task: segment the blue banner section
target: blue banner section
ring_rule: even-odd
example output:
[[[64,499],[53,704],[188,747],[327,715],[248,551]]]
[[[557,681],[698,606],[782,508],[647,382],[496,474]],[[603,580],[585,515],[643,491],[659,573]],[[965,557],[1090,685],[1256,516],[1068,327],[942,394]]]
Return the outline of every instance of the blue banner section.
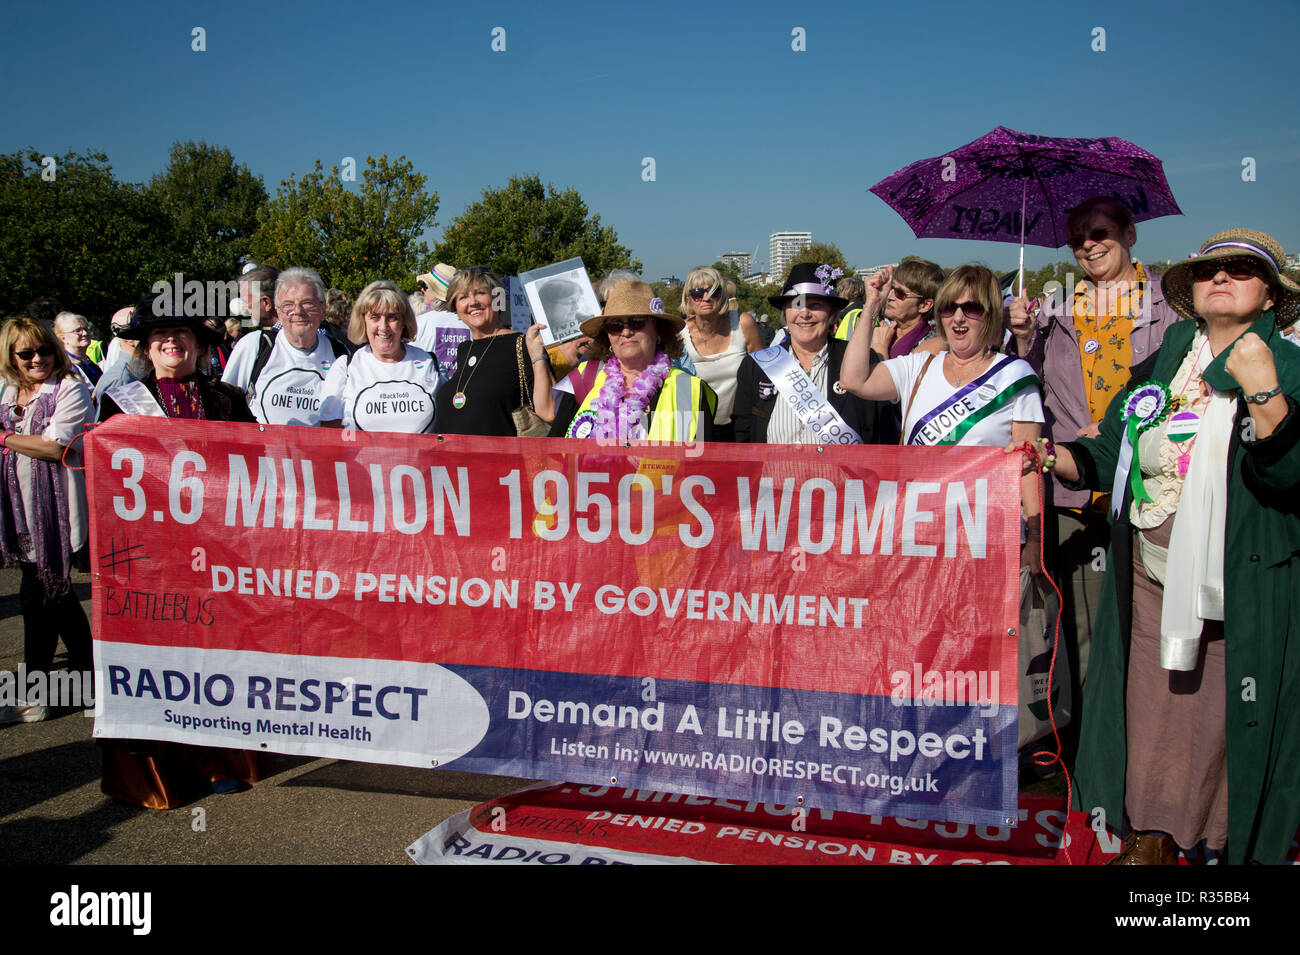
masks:
[[[474,687],[488,704],[489,728],[479,744],[448,767],[476,772],[714,796],[871,815],[1013,826],[1017,808],[1017,706],[993,704],[923,705],[918,701],[803,690],[453,665],[447,667]]]

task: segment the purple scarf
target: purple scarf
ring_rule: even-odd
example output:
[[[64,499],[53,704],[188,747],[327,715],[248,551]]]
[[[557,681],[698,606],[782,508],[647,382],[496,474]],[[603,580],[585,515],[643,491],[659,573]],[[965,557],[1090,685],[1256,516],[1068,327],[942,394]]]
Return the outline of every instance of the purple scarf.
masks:
[[[931,326],[922,318],[912,329],[894,342],[890,349],[890,358],[897,358],[910,354],[931,332]]]
[[[31,459],[30,468],[34,509],[33,522],[29,522],[20,489],[17,468],[18,451],[10,451],[0,456],[0,473],[4,487],[0,495],[0,553],[6,566],[14,566],[32,548],[41,581],[50,600],[58,599],[70,590],[71,538],[69,515],[61,463]],[[26,407],[25,416],[30,423],[28,433],[41,436],[54,413],[57,389],[53,392],[40,392]],[[0,427],[7,431],[14,431],[16,422],[13,403],[0,404]]]

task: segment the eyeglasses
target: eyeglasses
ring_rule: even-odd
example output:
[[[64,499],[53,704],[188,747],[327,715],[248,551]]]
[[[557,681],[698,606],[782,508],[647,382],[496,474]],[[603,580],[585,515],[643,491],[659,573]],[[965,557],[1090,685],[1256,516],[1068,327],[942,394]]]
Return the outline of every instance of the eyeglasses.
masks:
[[[1243,257],[1242,258],[1216,259],[1196,263],[1191,267],[1194,281],[1210,281],[1221,271],[1225,272],[1230,278],[1239,281],[1254,278],[1266,281],[1271,277],[1262,264],[1253,258]]]
[[[1077,250],[1081,248],[1089,241],[1096,243],[1104,241],[1112,236],[1116,232],[1109,226],[1094,228],[1087,235],[1079,234],[1073,235],[1069,238],[1068,243],[1072,250]]]
[[[318,300],[305,300],[300,302],[283,302],[275,304],[277,311],[287,314],[291,314],[297,312],[313,312],[319,310],[324,304]]]
[[[901,287],[896,285],[891,288],[890,292],[895,299],[901,302],[911,298],[915,298],[920,299],[924,297],[919,294],[907,291]]]
[[[982,319],[986,312],[985,306],[978,302],[968,301],[941,306],[940,313],[943,318],[952,318],[959,309],[967,319],[976,320]]]
[[[643,317],[631,317],[633,318],[620,319],[607,321],[604,325],[605,329],[610,336],[615,336],[621,334],[625,328],[635,333],[640,331],[647,325],[650,320]]]
[[[693,300],[700,301],[713,297],[714,290],[706,288],[694,288],[689,291],[689,295]]]
[[[54,355],[56,351],[54,347],[47,345],[43,345],[33,349],[28,349],[16,350],[12,353],[23,361],[31,361],[35,356],[50,357]]]

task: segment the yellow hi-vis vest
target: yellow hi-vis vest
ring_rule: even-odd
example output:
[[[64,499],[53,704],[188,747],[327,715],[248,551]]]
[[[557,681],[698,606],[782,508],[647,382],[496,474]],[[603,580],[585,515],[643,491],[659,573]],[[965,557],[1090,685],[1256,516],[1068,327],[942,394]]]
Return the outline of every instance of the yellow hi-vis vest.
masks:
[[[661,389],[650,419],[647,438],[653,441],[696,441],[699,423],[699,411],[707,400],[711,413],[716,411],[716,395],[701,379],[673,367]],[[590,435],[598,413],[594,406],[606,381],[606,370],[602,366],[566,433],[567,437],[586,437]],[[580,377],[588,362],[581,362],[574,373]]]
[[[850,311],[844,315],[837,328],[834,337],[840,340],[848,341],[850,339],[862,312],[862,308],[857,308]]]

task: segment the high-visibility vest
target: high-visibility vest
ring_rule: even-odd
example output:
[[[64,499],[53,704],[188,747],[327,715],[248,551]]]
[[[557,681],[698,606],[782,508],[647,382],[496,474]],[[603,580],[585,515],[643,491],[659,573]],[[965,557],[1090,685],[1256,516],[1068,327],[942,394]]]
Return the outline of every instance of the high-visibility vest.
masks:
[[[699,411],[707,400],[710,412],[716,412],[716,395],[703,380],[673,367],[665,381],[650,417],[647,439],[655,441],[696,441],[699,424]],[[577,432],[585,421],[593,421],[596,414],[594,406],[606,381],[606,369],[602,365],[590,389],[584,397],[567,433],[567,437],[583,437]],[[584,360],[569,377],[580,379],[588,364]]]
[[[848,341],[850,338],[862,313],[861,307],[848,311],[841,320],[836,330],[835,337],[840,340]]]

